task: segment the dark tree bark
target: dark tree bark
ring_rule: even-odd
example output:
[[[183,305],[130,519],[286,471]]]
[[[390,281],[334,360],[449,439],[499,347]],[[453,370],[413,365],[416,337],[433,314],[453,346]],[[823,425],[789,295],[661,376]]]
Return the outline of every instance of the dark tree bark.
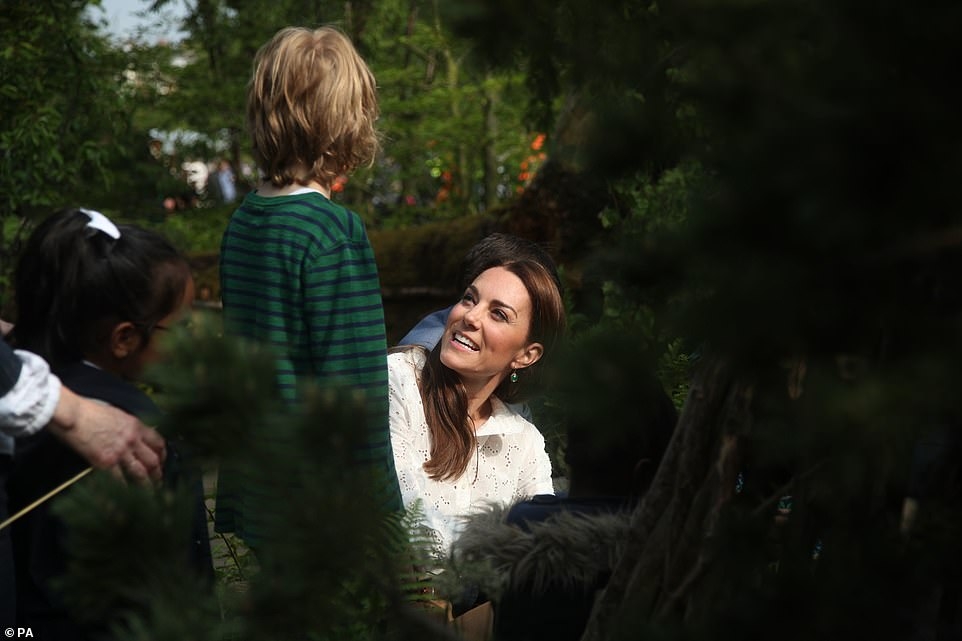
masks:
[[[609,583],[596,605],[583,637],[584,641],[618,638],[619,624],[629,614],[651,620],[666,619],[681,620],[702,578],[712,563],[711,547],[704,544],[712,535],[722,507],[733,495],[738,471],[739,442],[751,427],[750,408],[753,392],[751,385],[736,378],[725,362],[716,358],[709,358],[701,365],[692,382],[688,398],[668,450],[650,489],[633,516],[633,536]]]

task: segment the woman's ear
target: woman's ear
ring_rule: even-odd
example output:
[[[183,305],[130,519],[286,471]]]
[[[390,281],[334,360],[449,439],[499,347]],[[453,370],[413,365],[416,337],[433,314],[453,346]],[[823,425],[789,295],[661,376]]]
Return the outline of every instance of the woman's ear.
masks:
[[[142,347],[143,337],[141,331],[136,325],[128,321],[125,321],[114,326],[111,331],[110,340],[110,350],[113,357],[117,359],[123,359],[137,352]]]
[[[523,369],[529,367],[538,361],[543,356],[543,345],[539,343],[531,343],[523,349],[523,350],[514,360],[511,365],[512,369]]]

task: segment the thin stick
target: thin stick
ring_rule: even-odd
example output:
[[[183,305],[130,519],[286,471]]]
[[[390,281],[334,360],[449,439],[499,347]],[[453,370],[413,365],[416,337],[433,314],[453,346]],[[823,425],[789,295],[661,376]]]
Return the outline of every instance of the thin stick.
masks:
[[[33,502],[5,520],[0,525],[0,532],[4,529],[43,503],[64,490],[84,477],[93,471],[93,467],[89,467],[78,474]]]
[[[224,543],[228,550],[234,562],[241,580],[246,580],[246,578],[243,571],[238,557],[233,546],[228,539],[225,533],[217,533]],[[212,522],[214,519],[214,512],[205,505],[205,509]]]

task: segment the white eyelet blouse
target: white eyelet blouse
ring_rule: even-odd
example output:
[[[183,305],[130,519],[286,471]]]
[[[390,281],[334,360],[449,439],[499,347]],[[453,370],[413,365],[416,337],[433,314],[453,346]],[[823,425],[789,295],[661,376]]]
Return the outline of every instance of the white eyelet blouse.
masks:
[[[388,355],[391,441],[400,488],[405,508],[410,509],[420,498],[425,525],[432,529],[439,553],[446,554],[460,530],[462,517],[477,511],[491,503],[507,504],[538,494],[553,494],[550,460],[546,452],[544,439],[538,429],[495,397],[491,397],[492,415],[477,431],[478,450],[472,457],[464,474],[457,480],[440,481],[429,478],[422,465],[429,460],[431,441],[417,382],[427,356],[420,348],[394,353]]]

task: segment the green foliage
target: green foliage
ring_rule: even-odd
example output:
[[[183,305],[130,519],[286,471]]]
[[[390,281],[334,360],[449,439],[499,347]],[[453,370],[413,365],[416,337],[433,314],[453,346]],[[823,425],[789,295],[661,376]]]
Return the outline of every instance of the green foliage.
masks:
[[[899,508],[914,438],[941,425],[957,438],[959,410],[948,371],[959,361],[958,290],[952,279],[959,265],[953,176],[959,173],[959,96],[942,79],[951,76],[957,47],[950,28],[962,15],[957,4],[942,1],[923,10],[891,2],[696,2],[670,4],[626,1],[604,6],[568,1],[519,6],[499,1],[458,5],[477,39],[501,62],[524,61],[544,115],[558,96],[574,95],[596,119],[582,156],[585,174],[630,177],[614,188],[613,205],[602,216],[607,228],[583,269],[578,331],[602,318],[631,340],[652,340],[682,372],[688,355],[709,354],[735,364],[734,373],[712,376],[714,358],[702,360],[703,378],[688,400],[685,438],[667,478],[672,483],[639,518],[637,549],[601,618],[619,611],[626,627],[605,626],[606,638],[639,638],[638,629],[668,638],[758,637],[861,636],[907,638],[922,612],[945,577],[926,571],[953,554],[946,548],[924,550],[898,535]],[[774,505],[790,491],[796,504],[783,530],[773,528]],[[746,494],[732,500],[732,469],[747,470]],[[825,553],[813,564],[811,554],[814,535],[824,535]]]
[[[166,215],[160,221],[156,218],[138,221],[165,235],[182,251],[190,255],[203,254],[215,254],[219,252],[221,240],[229,219],[237,205],[221,205],[209,207],[198,208]]]
[[[405,600],[401,590],[412,566],[406,521],[379,508],[375,486],[384,482],[366,467],[350,464],[362,430],[357,421],[364,413],[357,397],[334,387],[305,389],[304,404],[295,410],[281,405],[274,393],[273,357],[267,351],[221,337],[219,327],[200,319],[190,330],[175,331],[168,342],[168,359],[149,376],[165,411],[158,429],[207,460],[215,456],[220,465],[246,468],[266,482],[264,510],[272,518],[269,532],[257,549],[257,567],[249,570],[247,591],[222,593],[220,609],[212,589],[192,580],[185,564],[191,503],[186,495],[145,487],[123,486],[106,477],[80,485],[60,507],[69,527],[74,562],[64,583],[66,599],[97,623],[110,622],[118,638],[149,638],[252,639],[379,639],[398,625],[396,610]],[[108,580],[103,590],[89,590],[89,585]]]
[[[711,186],[709,176],[698,162],[687,161],[654,177],[644,171],[612,181],[613,204],[598,215],[606,232],[596,241],[600,248],[591,252],[585,261],[582,305],[572,324],[573,335],[594,331],[598,323],[612,331],[622,331],[656,359],[655,370],[679,408],[687,394],[691,362],[698,345],[692,343],[693,336],[680,333],[673,310],[680,304],[679,294],[665,276],[670,274],[666,248],[674,245],[675,239],[685,234],[691,212]]]
[[[0,209],[0,216],[5,217],[48,206],[71,194],[86,179],[102,179],[103,164],[109,149],[102,139],[111,137],[118,120],[122,121],[120,99],[116,92],[118,67],[106,44],[83,18],[83,4],[64,0],[57,0],[48,4],[14,3],[6,7],[0,20],[0,32],[4,45],[0,51],[0,92],[3,108],[0,118],[0,145],[5,161],[0,168],[0,190],[4,194]]]
[[[25,240],[28,227],[25,219],[14,217],[0,218],[0,249],[2,249],[3,258],[0,262],[0,318],[5,318],[13,301],[13,277],[14,255],[18,255],[20,244]]]
[[[446,223],[424,224],[413,228],[401,230],[372,230],[369,235],[380,267],[382,288],[393,289],[415,284],[450,292],[452,299],[459,294],[458,287],[461,276],[461,261],[470,247],[487,234],[493,223],[488,217],[469,217]]]
[[[195,312],[191,329],[176,328],[172,333],[174,341],[165,345],[171,352],[165,363],[146,373],[145,378],[160,390],[158,400],[163,404],[165,412],[165,431],[169,436],[186,439],[201,456],[207,457],[215,454],[229,458],[239,456],[252,446],[252,434],[264,417],[274,411],[279,400],[274,379],[274,358],[270,351],[259,346],[235,342],[224,338],[219,315]],[[229,425],[231,438],[223,438],[223,431]]]
[[[425,513],[422,499],[417,499],[414,503],[406,508],[399,524],[399,534],[407,540],[404,556],[406,556],[404,566],[406,571],[402,572],[400,579],[401,590],[408,600],[416,603],[431,601],[437,599],[433,589],[444,583],[438,581],[438,568],[444,567],[443,558],[439,558],[439,553],[431,530],[425,523]],[[456,590],[457,586],[452,586]]]
[[[512,193],[528,141],[521,123],[519,106],[524,96],[519,94],[521,80],[517,73],[493,74],[477,62],[470,42],[452,35],[436,2],[393,2],[377,3],[364,36],[364,52],[378,80],[382,114],[380,123],[385,136],[385,161],[369,172],[360,172],[357,184],[378,188],[376,224],[388,226],[407,225],[433,219],[457,217],[480,210]],[[498,189],[493,185],[500,184],[501,194],[485,195],[484,189]]]
[[[469,35],[485,59],[501,68],[523,68],[530,101],[527,111],[530,125],[544,132],[563,127],[566,119],[587,109],[592,115],[591,132],[555,140],[555,155],[587,160],[601,174],[619,174],[639,168],[657,171],[674,166],[695,132],[690,117],[679,117],[688,107],[678,85],[679,67],[685,64],[683,36],[679,35],[680,22],[688,17],[680,3],[665,5],[645,0],[618,0],[602,6],[577,0],[543,0],[522,4],[501,0],[453,3],[447,9],[458,33]]]
[[[604,210],[600,215],[604,229],[613,229],[633,236],[633,240],[650,241],[651,236],[682,232],[691,208],[700,192],[704,191],[707,180],[706,173],[696,161],[687,161],[654,176],[644,171],[613,182],[613,187],[617,194],[615,207]]]
[[[905,638],[913,625],[928,625],[925,596],[946,578],[923,570],[950,553],[944,548],[921,549],[898,534],[899,514],[916,439],[943,426],[957,437],[959,409],[946,372],[958,362],[958,290],[952,279],[960,260],[956,241],[950,240],[955,198],[950,177],[958,171],[959,97],[939,80],[956,45],[941,25],[960,19],[957,5],[942,2],[922,12],[894,3],[735,3],[693,3],[686,29],[689,66],[684,91],[693,98],[711,144],[697,155],[711,173],[711,189],[697,194],[684,227],[651,245],[649,255],[622,263],[638,283],[656,281],[672,294],[659,318],[672,321],[672,330],[736,364],[737,377],[751,382],[749,412],[722,406],[692,426],[692,434],[726,419],[724,437],[740,439],[737,450],[750,487],[722,518],[710,541],[699,542],[697,555],[714,566],[684,592],[685,621],[651,603],[641,607],[654,618],[669,618],[703,639],[719,624],[736,636],[765,636],[776,623],[796,639],[824,634]],[[795,497],[786,529],[772,532],[773,505],[786,492]],[[687,541],[660,548],[674,559],[694,550]],[[810,558],[814,535],[822,536],[826,551],[815,565]],[[774,576],[760,570],[775,558],[781,561]],[[726,443],[714,441],[723,465]],[[693,607],[703,624],[691,630]],[[727,379],[713,379],[708,385],[724,389]],[[704,405],[692,398],[692,416]],[[687,507],[697,515],[701,506],[693,500]],[[957,492],[946,483],[937,492]]]
[[[204,632],[216,621],[217,605],[210,591],[193,572],[187,560],[191,514],[187,492],[158,491],[151,487],[120,484],[104,472],[76,485],[56,506],[56,513],[69,524],[67,548],[71,561],[69,571],[59,587],[65,595],[65,602],[80,622],[102,627],[107,621],[116,634],[126,635],[125,628],[132,622],[136,635],[137,621],[156,612],[179,613],[177,617],[159,617],[163,627],[173,626],[182,635],[196,625],[197,630],[188,634],[193,638],[217,638]],[[98,588],[90,589],[92,579]]]
[[[122,100],[116,92],[119,64],[104,40],[98,37],[83,15],[84,4],[68,0],[53,0],[47,3],[14,2],[5,4],[0,19],[0,116],[0,221],[0,284],[8,282],[15,238],[7,237],[10,223],[77,197],[88,180],[106,184],[105,163],[113,148],[113,135],[122,118]]]

